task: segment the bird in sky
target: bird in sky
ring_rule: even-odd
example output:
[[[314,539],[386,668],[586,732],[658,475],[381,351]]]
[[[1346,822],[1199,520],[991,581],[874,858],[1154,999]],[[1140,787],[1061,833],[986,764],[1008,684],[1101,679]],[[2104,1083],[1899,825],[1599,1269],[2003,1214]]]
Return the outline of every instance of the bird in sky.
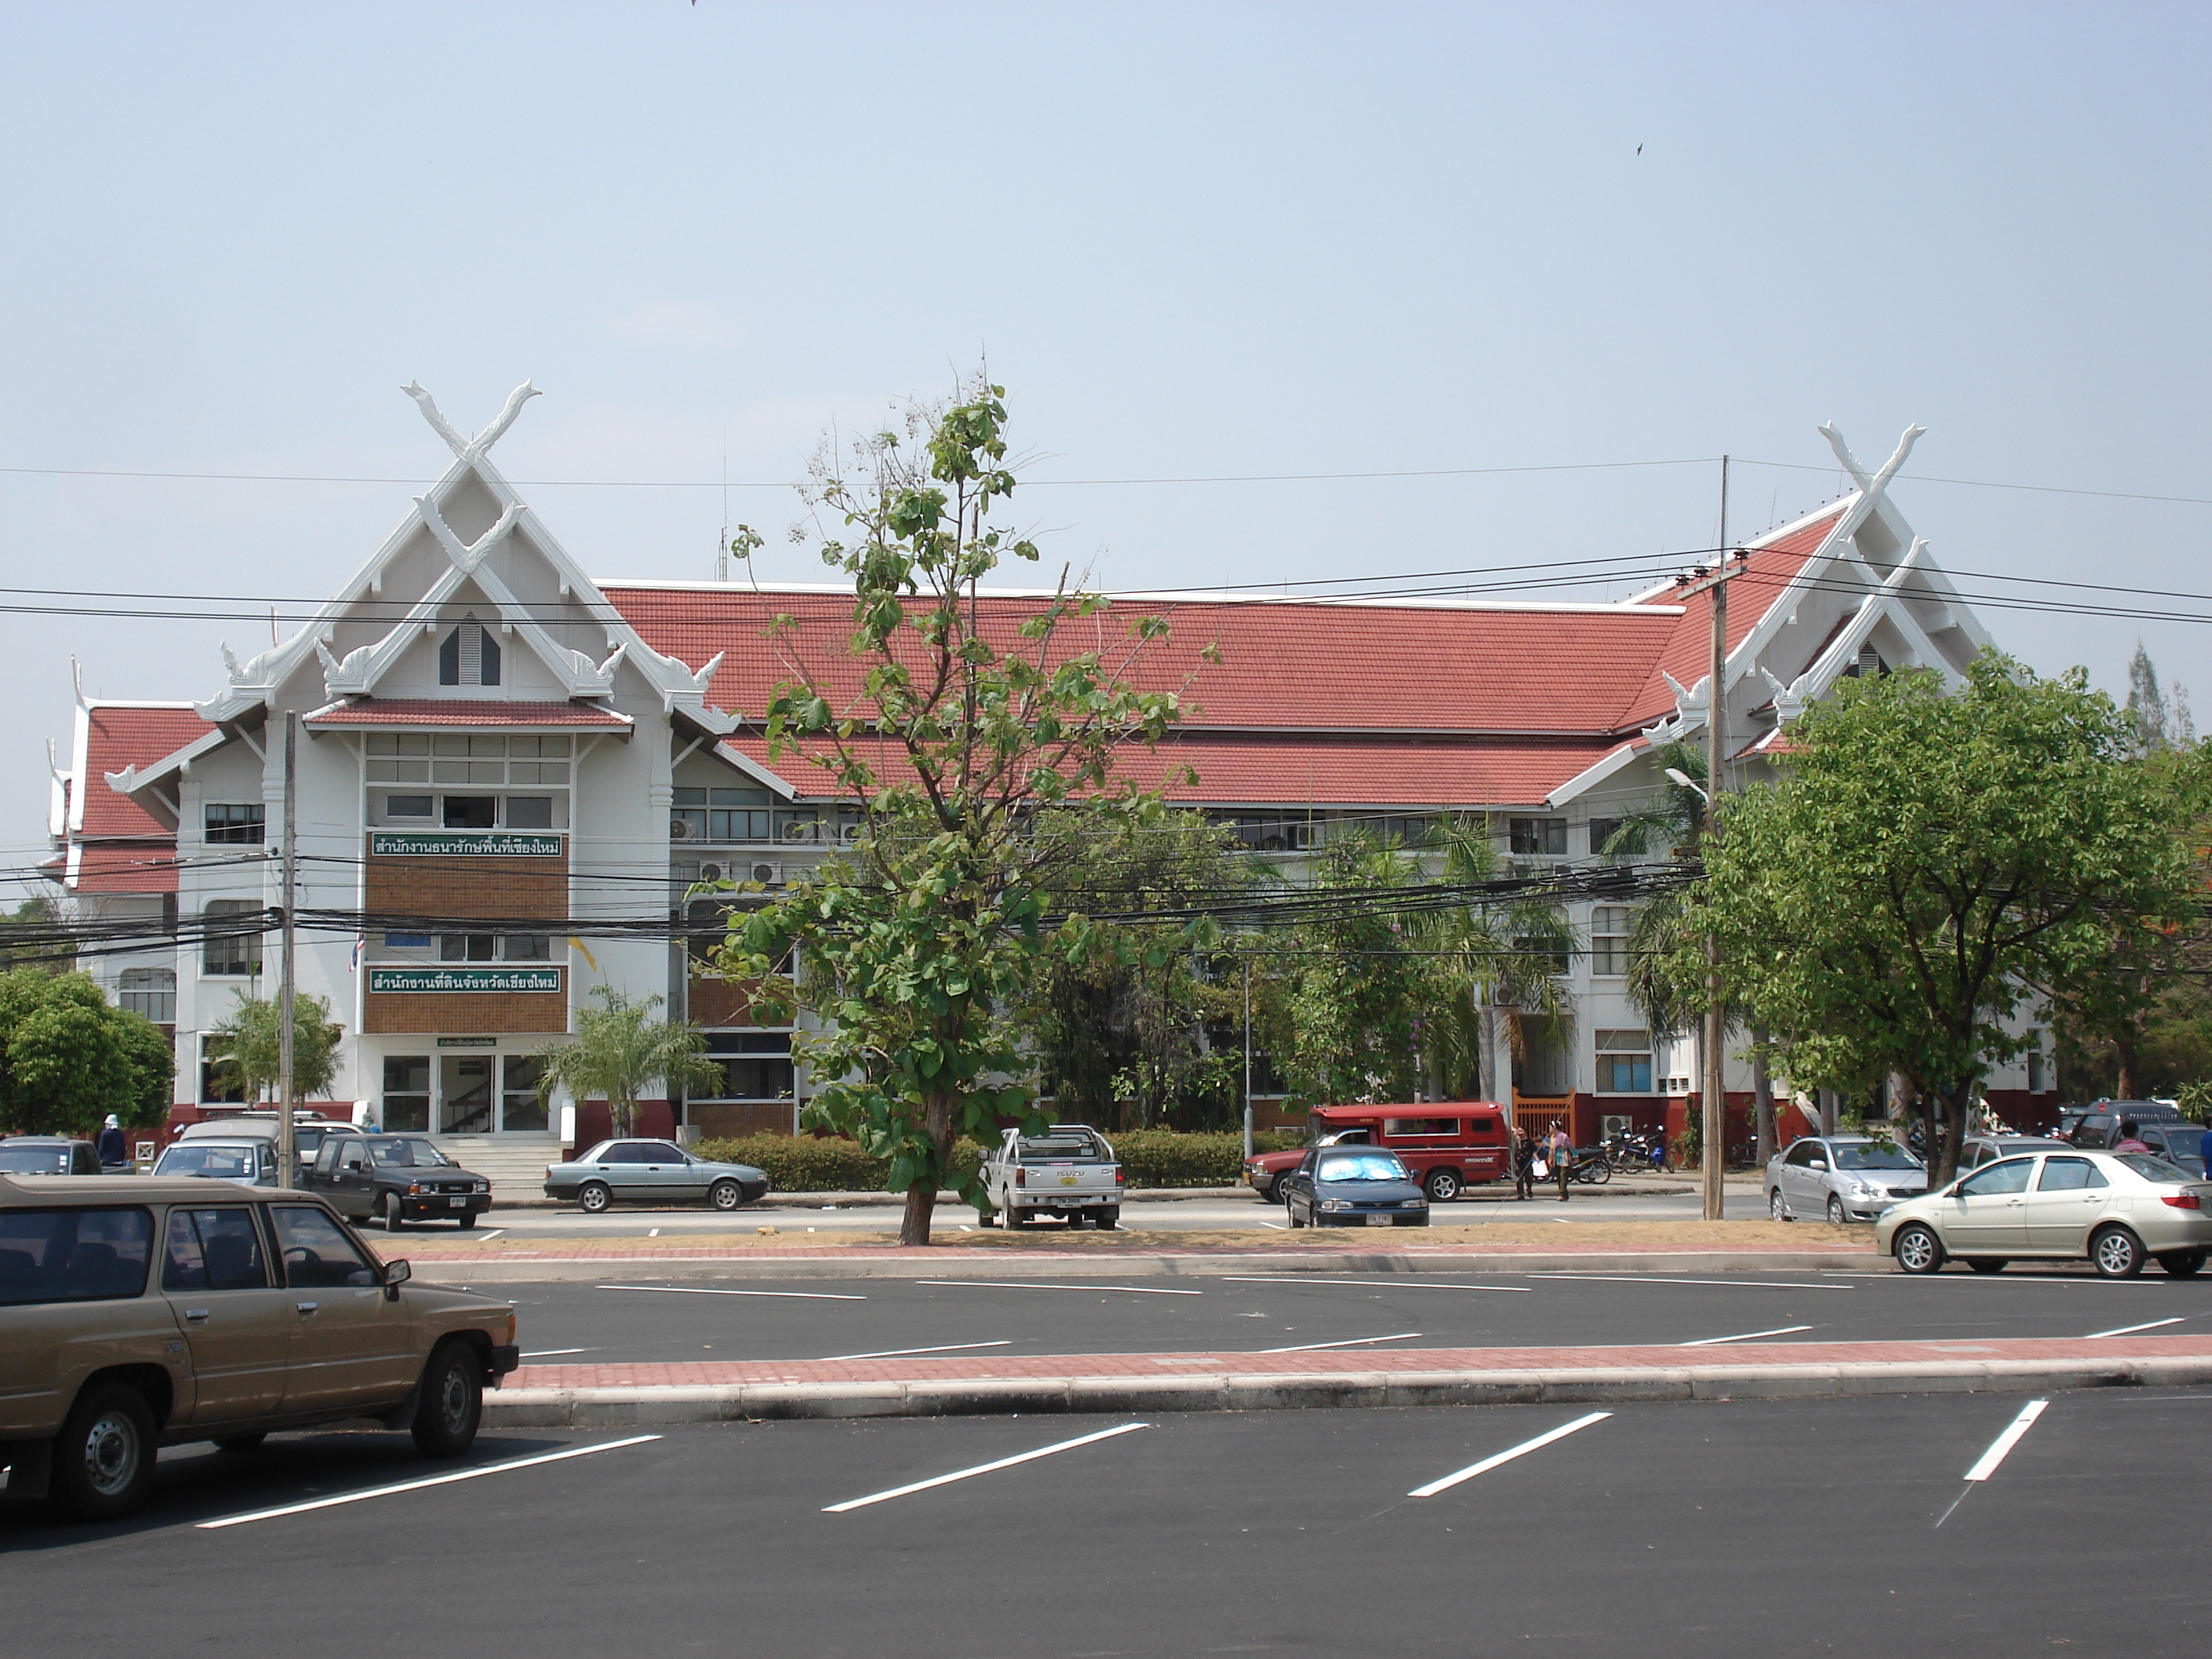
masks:
[[[1644,145],[1639,143],[1637,148],[1635,154],[1638,156],[1641,155]]]

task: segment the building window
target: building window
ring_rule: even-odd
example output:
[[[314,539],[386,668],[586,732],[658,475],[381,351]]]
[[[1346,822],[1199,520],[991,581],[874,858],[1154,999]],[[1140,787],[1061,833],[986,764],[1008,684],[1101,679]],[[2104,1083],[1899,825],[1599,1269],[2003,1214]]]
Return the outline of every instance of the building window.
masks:
[[[1599,906],[1593,908],[1589,931],[1591,971],[1595,975],[1626,975],[1630,970],[1629,931],[1632,911],[1626,907]]]
[[[206,842],[222,844],[261,844],[264,839],[265,807],[263,804],[211,803],[204,806],[204,837]]]
[[[395,819],[429,819],[434,814],[434,798],[428,794],[416,795],[391,794],[386,798],[386,817]]]
[[[440,960],[449,962],[490,962],[497,959],[498,936],[490,934],[471,934],[468,935],[444,935],[440,938]]]
[[[199,1101],[207,1103],[243,1103],[246,1099],[244,1085],[235,1071],[221,1065],[230,1051],[233,1041],[226,1036],[210,1036],[202,1038]]]
[[[1513,817],[1509,820],[1509,842],[1511,854],[1563,855],[1567,852],[1567,820],[1564,817]]]
[[[504,937],[501,941],[503,959],[512,962],[545,962],[550,959],[550,938],[544,935],[517,935]]]
[[[678,787],[672,792],[671,840],[725,842],[768,842],[772,836],[771,813],[766,807],[769,794],[763,787]]]
[[[548,830],[553,827],[553,802],[550,796],[509,795],[505,798],[505,827],[518,830]]]
[[[171,969],[125,969],[118,977],[116,1000],[118,1009],[138,1014],[158,1024],[173,1024],[175,1014],[176,973]]]
[[[2041,1093],[2045,1088],[2044,1074],[2045,1069],[2043,1054],[2039,1051],[2031,1051],[2027,1057],[2027,1087],[2030,1093]]]
[[[388,1056],[384,1060],[381,1127],[386,1133],[428,1133],[429,1123],[431,1064],[428,1055]]]
[[[501,1129],[507,1132],[542,1132],[549,1127],[547,1103],[538,1093],[544,1062],[535,1056],[511,1055],[502,1058],[501,1098]]]
[[[1645,827],[1640,824],[1630,826],[1619,818],[1592,818],[1589,826],[1589,851],[1594,855],[1640,855],[1646,851]]]
[[[202,915],[209,930],[203,941],[203,973],[212,975],[254,975],[262,966],[262,938],[258,923],[252,931],[222,932],[226,928],[243,928],[242,917],[258,917],[264,908],[249,900],[217,900],[208,902]]]
[[[1597,1074],[1596,1089],[1598,1093],[1649,1094],[1652,1088],[1652,1058],[1649,1031],[1643,1030],[1600,1030],[1594,1034]]]
[[[708,1057],[720,1066],[726,1079],[720,1091],[695,1097],[702,1099],[775,1101],[793,1099],[795,1089],[795,1068],[791,1054],[790,1033],[711,1032],[707,1034]]]
[[[491,830],[496,826],[496,797],[482,796],[446,795],[443,799],[443,828],[465,830]]]
[[[383,934],[383,944],[388,949],[428,949],[433,942],[432,936],[427,933],[387,932]]]
[[[441,684],[494,686],[501,684],[501,647],[471,612],[445,638],[439,649],[439,677]]]

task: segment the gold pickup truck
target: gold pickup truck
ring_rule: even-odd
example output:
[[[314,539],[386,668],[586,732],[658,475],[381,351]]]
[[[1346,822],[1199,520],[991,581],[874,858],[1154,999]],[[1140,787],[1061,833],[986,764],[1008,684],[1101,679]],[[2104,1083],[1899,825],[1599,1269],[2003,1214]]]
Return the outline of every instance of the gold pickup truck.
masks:
[[[477,1295],[412,1284],[407,1262],[381,1263],[318,1197],[214,1180],[117,1177],[12,1181],[0,1176],[0,1455],[9,1496],[47,1497],[72,1517],[103,1521],[131,1512],[147,1496],[158,1447],[203,1441],[242,1453],[271,1433],[364,1417],[408,1430],[426,1455],[457,1456],[475,1439],[483,1392],[519,1364],[512,1307]]]

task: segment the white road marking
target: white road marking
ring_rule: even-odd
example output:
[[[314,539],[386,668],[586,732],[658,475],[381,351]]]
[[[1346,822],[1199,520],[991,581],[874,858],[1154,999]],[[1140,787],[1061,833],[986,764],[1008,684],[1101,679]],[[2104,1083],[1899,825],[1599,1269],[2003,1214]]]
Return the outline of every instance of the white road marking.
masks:
[[[1286,1346],[1258,1351],[1266,1353],[1285,1353],[1346,1347],[1379,1342],[1413,1340],[1423,1335],[1419,1332]]]
[[[1003,1339],[992,1340],[910,1348],[902,1350],[878,1351],[824,1357],[823,1364],[832,1360],[852,1360],[875,1358],[896,1357],[1010,1346],[1012,1339]]]
[[[582,1347],[572,1347],[557,1350],[540,1351],[522,1353],[520,1357],[526,1359],[530,1358],[577,1354],[592,1350]]]
[[[629,1285],[601,1285],[595,1287],[602,1290],[662,1293],[705,1294],[725,1296],[777,1297],[781,1298],[861,1300],[868,1297],[859,1294],[815,1293],[691,1287],[649,1286]]]
[[[1967,1482],[1980,1482],[1989,1479],[2045,1409],[2048,1401],[2038,1398],[2026,1405],[2007,1429],[1990,1445],[1962,1478]]]
[[[2153,1329],[2184,1321],[2188,1316],[2174,1316],[2143,1323],[2088,1334],[2087,1340],[2111,1337]]]
[[[1459,1471],[1409,1492],[1408,1498],[1430,1498],[1610,1417],[1610,1412],[1596,1412],[1584,1416]]]
[[[486,1242],[501,1236],[507,1228],[495,1228],[480,1231],[473,1231],[472,1236],[477,1242]]]
[[[1262,1283],[1292,1286],[1300,1283],[1372,1288],[1437,1288],[1468,1291],[1533,1293],[1528,1287],[1449,1283],[1402,1277],[1393,1279],[1352,1280],[1317,1278],[1304,1274],[1290,1273],[1277,1275],[1255,1276],[1222,1276],[1224,1282]]]
[[[1613,1275],[1592,1273],[1531,1273],[1526,1276],[1546,1280],[1717,1285],[1741,1288],[1784,1288],[1854,1291],[1856,1286],[1791,1281],[1731,1280],[1662,1277],[1649,1275]]]
[[[656,1237],[659,1236],[661,1231],[658,1226],[649,1230],[647,1237]]]
[[[1751,1333],[1722,1336],[1686,1341],[1675,1345],[1681,1346],[1711,1346],[1743,1341],[1808,1330],[1814,1327],[1802,1324]]]
[[[1145,1423],[1133,1423],[1047,1446],[1006,1458],[825,1507],[822,1513],[841,1513],[1008,1468],[1152,1426]]]
[[[636,1445],[660,1439],[659,1434],[647,1434],[591,1446],[579,1447],[344,1494],[339,1496],[241,1514],[198,1524],[198,1529],[217,1529],[330,1508]]]
[[[1283,1231],[1288,1230],[1285,1224],[1271,1222],[1262,1222],[1261,1225],[1270,1230]]]
[[[916,1280],[919,1285],[1036,1290],[1064,1290],[1145,1294],[1202,1295],[1203,1291],[1193,1290],[1065,1284],[1043,1281],[1030,1282],[957,1281]]]

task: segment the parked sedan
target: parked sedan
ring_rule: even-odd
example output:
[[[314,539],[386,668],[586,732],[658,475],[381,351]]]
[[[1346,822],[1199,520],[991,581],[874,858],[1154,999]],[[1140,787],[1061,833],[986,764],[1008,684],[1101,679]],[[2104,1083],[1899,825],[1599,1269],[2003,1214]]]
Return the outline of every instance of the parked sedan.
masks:
[[[1429,1225],[1429,1200],[1407,1167],[1394,1153],[1376,1148],[1346,1146],[1310,1148],[1297,1169],[1278,1181],[1290,1226]]]
[[[1985,1165],[1936,1192],[1905,1201],[1887,1211],[1876,1224],[1876,1244],[1909,1273],[1931,1273],[1955,1256],[1978,1272],[1999,1272],[2014,1259],[2088,1260],[2106,1278],[2134,1278],[2150,1258],[2175,1277],[2194,1276],[2212,1254],[2212,1185],[2154,1155],[2068,1149],[2063,1152],[2014,1158]]]
[[[729,1211],[763,1196],[771,1187],[768,1175],[755,1167],[713,1162],[691,1157],[669,1141],[641,1139],[612,1139],[602,1142],[570,1161],[547,1165],[544,1190],[550,1198],[576,1200],[586,1212],[600,1213],[617,1201],[665,1205],[701,1200],[718,1210]]]
[[[13,1176],[34,1175],[100,1176],[104,1172],[96,1149],[91,1142],[63,1137],[25,1135],[0,1139],[0,1172]]]
[[[1781,1222],[1822,1216],[1833,1224],[1875,1219],[1893,1203],[1926,1191],[1925,1170],[1920,1159],[1898,1144],[1863,1135],[1838,1135],[1800,1139],[1769,1164],[1765,1177],[1771,1218]]]

